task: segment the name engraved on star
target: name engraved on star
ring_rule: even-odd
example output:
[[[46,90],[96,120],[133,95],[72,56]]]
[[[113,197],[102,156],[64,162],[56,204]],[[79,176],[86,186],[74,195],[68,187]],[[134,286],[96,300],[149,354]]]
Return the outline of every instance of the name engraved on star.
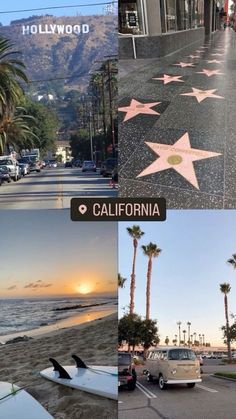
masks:
[[[73,198],[71,201],[71,217],[72,221],[115,221],[140,220],[165,221],[166,217],[166,203],[164,198],[123,198],[113,198],[109,199],[97,198]]]
[[[33,25],[22,25],[22,34],[25,35],[33,35],[40,34],[44,35],[53,34],[77,34],[75,35],[85,34],[89,33],[90,29],[89,25],[87,24],[66,25],[64,24],[43,24],[35,25],[37,24]]]
[[[171,150],[174,152],[180,153],[183,154],[189,154],[197,156],[204,157],[204,153],[202,153],[199,151],[192,148],[189,150],[182,148],[176,148],[172,146]],[[161,145],[159,144],[155,146],[156,150],[160,149],[161,150],[169,150],[170,146],[168,145]]]

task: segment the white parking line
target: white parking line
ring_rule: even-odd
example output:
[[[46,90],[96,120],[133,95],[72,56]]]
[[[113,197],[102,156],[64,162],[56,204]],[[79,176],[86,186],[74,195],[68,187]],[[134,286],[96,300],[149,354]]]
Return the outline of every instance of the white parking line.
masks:
[[[140,391],[144,393],[145,394],[147,398],[157,398],[157,396],[150,391],[150,390],[145,387],[139,382],[137,382],[136,385]]]
[[[214,389],[212,389],[208,387],[201,385],[197,384],[196,387],[209,392],[214,393],[218,393],[218,391]]]

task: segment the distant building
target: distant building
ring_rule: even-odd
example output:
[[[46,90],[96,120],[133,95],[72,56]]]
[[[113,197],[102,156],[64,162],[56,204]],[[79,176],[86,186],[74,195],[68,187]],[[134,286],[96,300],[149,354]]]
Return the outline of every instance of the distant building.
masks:
[[[66,161],[71,159],[71,155],[72,151],[71,152],[70,142],[65,140],[58,140],[60,141],[56,141],[56,149],[55,156],[62,156],[62,162],[65,163]]]

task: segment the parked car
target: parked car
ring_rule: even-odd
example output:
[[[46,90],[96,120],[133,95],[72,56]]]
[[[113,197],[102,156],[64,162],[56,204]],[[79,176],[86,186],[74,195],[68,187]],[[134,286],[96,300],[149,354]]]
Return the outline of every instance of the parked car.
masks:
[[[11,177],[14,181],[18,181],[21,177],[21,173],[20,168],[16,160],[11,157],[7,156],[1,156],[0,159],[0,166],[6,166],[9,170],[10,175]]]
[[[122,352],[118,352],[118,383],[119,387],[124,386],[130,391],[134,390],[136,386],[137,376],[134,365],[132,361],[132,356],[130,353]]]
[[[1,183],[5,182],[9,183],[11,182],[11,178],[9,168],[8,170],[7,166],[0,166],[0,171]]]
[[[146,364],[147,371],[146,372],[148,381],[152,381],[157,380],[159,384],[159,388],[163,390],[170,384],[187,384],[188,388],[193,388],[195,384],[202,381],[199,361],[194,351],[188,348],[178,347],[164,347],[166,348],[151,349],[148,353]]]
[[[19,164],[24,164],[26,168],[27,172],[28,175],[30,172],[30,167],[29,160],[23,157],[24,158],[19,158],[18,161]]]
[[[90,172],[91,171],[96,172],[96,166],[94,162],[92,161],[84,161],[82,167],[82,172],[88,172],[86,171]]]
[[[199,355],[198,353],[197,357],[199,361],[201,367],[202,365],[203,367],[203,362],[204,364],[203,359],[200,353]]]
[[[118,163],[116,158],[109,158],[107,159],[106,159],[102,166],[100,173],[102,172],[103,177],[113,176],[112,175],[112,173],[114,169],[117,165]]]
[[[27,175],[28,173],[28,164],[22,163],[18,163],[21,171],[21,174],[23,177]]]
[[[49,167],[53,168],[57,168],[58,164],[57,164],[56,160],[50,160],[49,163]]]
[[[72,168],[73,166],[72,161],[66,161],[65,164],[65,168],[69,167]]]
[[[75,167],[82,167],[82,163],[81,160],[77,159],[73,159],[73,161],[72,162]]]

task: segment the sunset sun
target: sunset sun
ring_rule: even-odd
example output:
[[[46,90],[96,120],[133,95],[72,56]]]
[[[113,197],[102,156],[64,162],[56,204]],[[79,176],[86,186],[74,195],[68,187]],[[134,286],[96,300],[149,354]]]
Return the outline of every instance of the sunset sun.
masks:
[[[88,294],[92,292],[93,288],[91,284],[81,284],[76,287],[76,291],[81,294]]]

